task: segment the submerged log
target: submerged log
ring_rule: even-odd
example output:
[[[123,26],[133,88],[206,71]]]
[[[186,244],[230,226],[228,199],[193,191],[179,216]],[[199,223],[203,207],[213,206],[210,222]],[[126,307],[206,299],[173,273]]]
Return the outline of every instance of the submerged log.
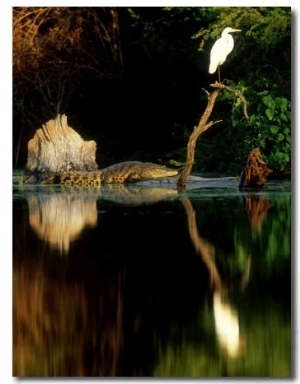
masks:
[[[255,148],[249,153],[246,165],[241,175],[239,182],[239,188],[245,188],[262,187],[265,183],[268,177],[273,171],[269,169],[267,165],[263,160],[259,148]]]
[[[55,120],[48,121],[42,128],[37,130],[34,137],[28,142],[28,155],[26,167],[26,172],[35,173],[41,172],[58,173],[73,171],[94,171],[98,169],[95,159],[96,149],[96,141],[84,141],[78,133],[68,126],[66,115],[58,115]]]

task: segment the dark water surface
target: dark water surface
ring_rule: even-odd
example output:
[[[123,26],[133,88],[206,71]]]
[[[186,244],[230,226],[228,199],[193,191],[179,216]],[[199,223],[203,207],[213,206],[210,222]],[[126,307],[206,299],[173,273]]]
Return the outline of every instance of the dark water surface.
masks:
[[[222,377],[289,377],[292,373],[291,338],[291,182],[268,182],[263,191],[242,193],[235,187],[236,182],[195,185],[180,193],[174,188],[167,186],[103,186],[95,188],[81,188],[53,186],[15,186],[13,197],[13,376],[25,376]]]

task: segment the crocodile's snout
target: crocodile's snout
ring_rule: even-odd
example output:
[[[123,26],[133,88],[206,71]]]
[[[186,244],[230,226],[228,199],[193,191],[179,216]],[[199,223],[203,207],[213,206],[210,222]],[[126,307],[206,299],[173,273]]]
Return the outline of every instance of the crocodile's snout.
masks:
[[[145,174],[143,175],[146,179],[148,177],[151,178],[161,178],[165,177],[174,176],[178,174],[178,170],[168,168],[165,166],[154,166],[153,168],[145,169]]]

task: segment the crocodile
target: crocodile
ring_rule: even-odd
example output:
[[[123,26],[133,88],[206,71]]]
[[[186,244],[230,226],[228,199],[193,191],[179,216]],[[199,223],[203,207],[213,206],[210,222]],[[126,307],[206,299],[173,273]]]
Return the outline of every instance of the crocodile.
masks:
[[[54,173],[38,173],[26,175],[23,182],[28,184],[30,183],[37,182],[41,184],[54,184],[77,185],[88,185],[113,184],[133,183],[139,181],[163,178],[177,175],[179,170],[167,168],[166,166],[148,162],[130,161],[115,164],[101,170],[93,171],[70,171],[56,174]]]

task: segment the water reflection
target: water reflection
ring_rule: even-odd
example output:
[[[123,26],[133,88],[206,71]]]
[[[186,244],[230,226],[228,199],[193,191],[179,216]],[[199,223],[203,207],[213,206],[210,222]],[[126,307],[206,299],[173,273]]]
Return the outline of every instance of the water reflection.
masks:
[[[106,185],[101,190],[98,188],[84,188],[77,187],[69,189],[68,193],[60,193],[56,190],[51,194],[30,193],[27,197],[29,212],[29,223],[39,237],[43,240],[49,243],[51,248],[59,251],[63,254],[68,254],[71,242],[77,239],[85,228],[92,228],[96,226],[98,217],[96,200],[100,198],[116,203],[133,206],[145,204],[151,204],[177,195],[177,191],[173,189],[161,188],[153,188],[139,187],[131,188],[124,185]],[[65,192],[67,189],[63,187],[58,189]]]
[[[287,376],[291,375],[290,338],[290,194],[285,194],[275,198],[273,194],[257,193],[243,195],[234,190],[193,192],[180,193],[170,188],[120,188],[116,189],[98,188],[87,191],[81,190],[55,190],[50,193],[29,191],[14,201],[14,267],[13,271],[14,339],[14,376],[181,376]],[[56,250],[69,255],[64,258],[53,257]],[[21,203],[25,200],[28,205],[28,212]]]
[[[177,190],[165,188],[154,188],[136,187],[131,189],[124,185],[107,185],[99,195],[100,190],[95,188],[94,191],[89,191],[83,188],[77,188],[72,190],[72,194],[50,194],[46,195],[34,194],[28,195],[27,199],[29,210],[29,224],[41,239],[48,242],[52,248],[66,254],[69,252],[70,242],[74,241],[86,227],[94,228],[97,224],[97,200],[100,196],[102,199],[125,205],[136,206],[144,204],[151,204],[165,200],[170,197],[178,197]],[[214,247],[198,236],[196,225],[195,216],[190,200],[187,198],[181,200],[186,210],[188,216],[190,236],[195,248],[201,252],[210,271],[215,280],[215,284],[220,284],[210,260],[214,251]],[[245,206],[251,226],[256,230],[260,231],[263,219],[265,215],[272,205],[265,197],[253,195],[245,195]],[[81,195],[84,191],[89,194]],[[209,259],[204,255],[209,254]]]
[[[263,220],[265,216],[269,210],[273,206],[272,204],[265,196],[261,195],[255,195],[245,194],[244,198],[245,202],[245,208],[247,212],[249,220],[250,223],[252,228],[255,229],[260,232],[261,230]]]
[[[240,344],[241,346],[240,337],[238,316],[238,312],[230,303],[228,297],[228,287],[221,277],[216,264],[216,253],[215,246],[200,236],[198,232],[196,221],[196,214],[190,201],[187,197],[183,197],[181,200],[186,210],[188,221],[188,226],[191,240],[195,248],[202,258],[210,273],[210,278],[213,291],[213,308],[216,333],[219,342],[222,348],[224,348],[231,357],[237,357],[241,351]],[[246,274],[249,276],[249,269]]]
[[[106,376],[117,376],[122,355],[123,341],[123,275],[116,276],[116,286],[106,285],[97,303],[91,303],[87,297],[87,293],[81,283],[71,285],[64,282],[54,282],[42,270],[38,273],[33,274],[25,264],[14,270],[13,298],[14,350],[14,376]]]
[[[226,302],[221,292],[215,291],[213,295],[213,303],[214,317],[217,337],[220,344],[227,352],[231,357],[237,357],[239,354],[241,349],[240,330],[238,316],[238,311],[228,302]]]
[[[70,243],[78,237],[85,227],[94,228],[97,224],[97,218],[96,197],[85,196],[85,197],[73,195],[60,195],[57,194],[48,196],[30,195],[27,199],[29,211],[29,223],[36,233],[41,239],[50,243],[51,248],[66,254],[69,252]]]
[[[124,205],[137,206],[145,204],[153,204],[161,201],[165,201],[169,199],[177,196],[177,190],[173,188],[155,187],[150,187],[137,184],[138,185],[127,185],[121,184],[117,185],[111,184],[102,187],[101,198],[112,202],[117,203]]]

